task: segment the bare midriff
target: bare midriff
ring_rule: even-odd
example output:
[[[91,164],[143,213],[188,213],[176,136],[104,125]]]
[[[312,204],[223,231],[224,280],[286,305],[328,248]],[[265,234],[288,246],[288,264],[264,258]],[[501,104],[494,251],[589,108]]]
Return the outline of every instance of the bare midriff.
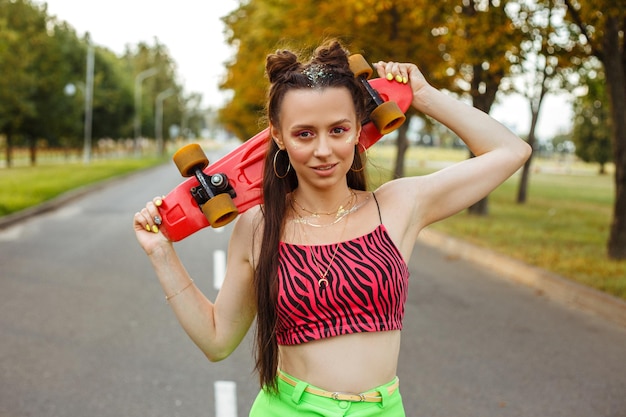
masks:
[[[392,381],[396,375],[401,336],[401,332],[396,330],[380,332],[357,333],[328,338],[295,345],[280,345],[279,368],[286,373],[321,389],[334,392],[362,393]]]

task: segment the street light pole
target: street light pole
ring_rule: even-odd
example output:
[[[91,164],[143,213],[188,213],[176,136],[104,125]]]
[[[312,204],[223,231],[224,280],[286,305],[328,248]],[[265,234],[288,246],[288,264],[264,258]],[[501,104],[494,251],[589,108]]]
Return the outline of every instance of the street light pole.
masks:
[[[155,130],[157,150],[159,156],[162,156],[164,152],[164,145],[162,128],[163,120],[163,101],[167,98],[175,94],[175,90],[172,88],[168,88],[157,95],[155,102]]]
[[[137,74],[135,78],[134,94],[135,96],[135,115],[134,119],[135,153],[138,153],[139,149],[139,141],[141,134],[141,115],[142,87],[142,83],[145,79],[149,77],[157,74],[158,70],[156,67],[152,67]]]
[[[87,67],[86,71],[85,92],[85,108],[84,131],[84,138],[83,161],[84,164],[89,164],[91,157],[92,125],[93,105],[93,92],[94,70],[94,48],[90,39],[88,39]]]

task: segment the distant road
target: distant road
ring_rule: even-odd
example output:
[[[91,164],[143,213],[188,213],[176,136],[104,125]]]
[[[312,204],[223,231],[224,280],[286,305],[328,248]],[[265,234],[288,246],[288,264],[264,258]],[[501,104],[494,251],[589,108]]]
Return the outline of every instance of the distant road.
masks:
[[[259,387],[253,369],[251,337],[247,338],[229,359],[215,364],[208,362],[183,332],[169,309],[146,257],[137,244],[131,227],[133,214],[151,197],[167,192],[181,180],[173,166],[169,164],[87,195],[55,211],[0,231],[0,417],[49,417],[246,416]],[[407,306],[399,375],[408,416],[441,417],[495,416],[554,417],[626,417],[626,329],[548,301],[527,288],[513,285],[474,265],[418,244],[410,264],[411,284]],[[176,245],[197,284],[213,299],[223,271],[223,259],[231,226],[220,232],[205,230]]]

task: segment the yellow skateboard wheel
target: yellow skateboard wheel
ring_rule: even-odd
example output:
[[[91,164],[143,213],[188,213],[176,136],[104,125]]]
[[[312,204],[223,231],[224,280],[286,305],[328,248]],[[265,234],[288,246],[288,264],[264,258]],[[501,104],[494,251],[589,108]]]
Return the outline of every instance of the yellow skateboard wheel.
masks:
[[[349,57],[349,65],[351,70],[354,74],[356,78],[364,75],[367,80],[372,76],[373,72],[372,68],[364,57],[360,54],[355,54],[350,56]]]
[[[173,160],[182,176],[185,177],[190,177],[194,176],[196,168],[202,170],[208,166],[209,162],[204,152],[199,144],[194,143],[183,146],[173,156]]]
[[[396,130],[399,126],[403,124],[406,119],[406,117],[396,103],[391,101],[389,102],[384,102],[373,110],[370,115],[372,121],[380,132],[380,133],[384,135]]]
[[[218,194],[206,202],[202,207],[202,211],[213,228],[218,228],[224,226],[234,220],[237,216],[239,212],[230,195],[228,194]]]

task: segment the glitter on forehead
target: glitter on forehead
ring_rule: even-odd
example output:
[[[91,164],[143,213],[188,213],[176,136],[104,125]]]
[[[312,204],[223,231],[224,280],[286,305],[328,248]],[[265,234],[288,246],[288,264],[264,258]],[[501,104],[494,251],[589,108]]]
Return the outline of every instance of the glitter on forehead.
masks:
[[[333,75],[329,70],[327,66],[323,64],[313,64],[303,70],[302,72],[308,79],[312,88],[318,85],[325,79]]]

